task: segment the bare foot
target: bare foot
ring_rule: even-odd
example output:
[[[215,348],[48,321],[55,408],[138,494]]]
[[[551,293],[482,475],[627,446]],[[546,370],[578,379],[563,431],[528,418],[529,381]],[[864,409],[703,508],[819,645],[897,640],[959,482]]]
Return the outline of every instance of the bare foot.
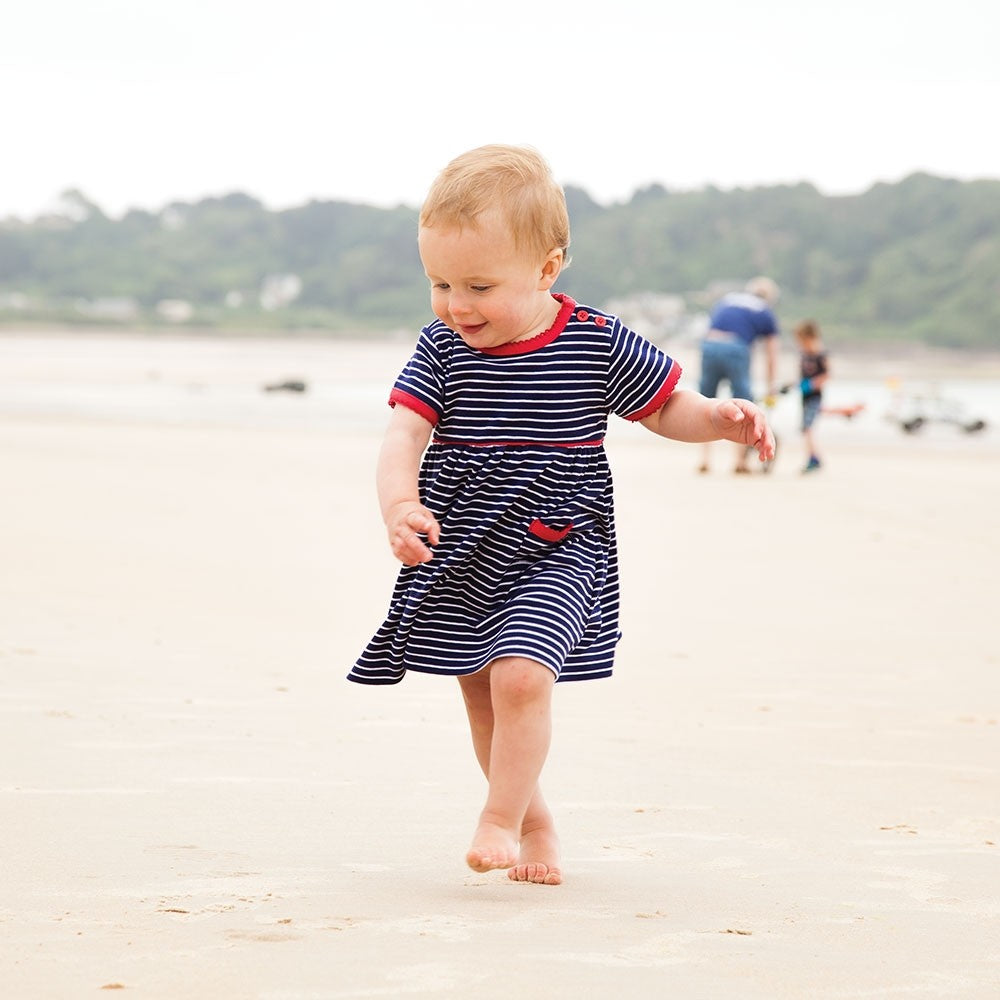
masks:
[[[468,866],[478,872],[485,872],[496,869],[509,867],[517,862],[518,842],[508,829],[486,821],[481,821],[474,835],[472,844],[466,856]]]
[[[518,863],[508,870],[508,877],[514,881],[553,885],[561,884],[560,855],[559,842],[554,829],[550,827],[543,827],[522,835]]]

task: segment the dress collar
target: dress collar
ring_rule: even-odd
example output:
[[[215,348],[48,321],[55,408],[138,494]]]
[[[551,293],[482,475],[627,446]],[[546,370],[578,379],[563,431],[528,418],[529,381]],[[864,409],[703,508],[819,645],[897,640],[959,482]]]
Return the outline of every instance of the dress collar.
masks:
[[[551,326],[546,330],[530,338],[505,344],[490,348],[481,348],[481,353],[493,356],[509,356],[529,353],[542,349],[555,340],[565,327],[576,303],[572,298],[562,293],[553,293],[553,297],[561,304],[558,312]]]

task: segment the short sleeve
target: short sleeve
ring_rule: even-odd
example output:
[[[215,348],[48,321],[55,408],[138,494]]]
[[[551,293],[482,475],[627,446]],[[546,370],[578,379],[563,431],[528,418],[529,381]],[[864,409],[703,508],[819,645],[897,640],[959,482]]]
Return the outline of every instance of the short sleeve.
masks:
[[[760,335],[765,337],[778,336],[780,332],[777,319],[773,311],[766,307],[761,314],[761,322]]]
[[[609,410],[631,421],[638,421],[655,412],[664,404],[674,390],[681,375],[680,365],[648,341],[616,320],[611,332],[610,355],[607,399]]]
[[[437,424],[443,413],[443,398],[444,370],[439,351],[433,337],[433,326],[422,331],[413,354],[397,378],[389,398],[389,406],[403,405],[424,417],[433,425]]]

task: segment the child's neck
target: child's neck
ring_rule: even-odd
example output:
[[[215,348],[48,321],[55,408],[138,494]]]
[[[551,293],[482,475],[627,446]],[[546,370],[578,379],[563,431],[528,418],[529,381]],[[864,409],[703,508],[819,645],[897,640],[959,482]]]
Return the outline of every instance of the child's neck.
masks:
[[[546,292],[548,299],[539,318],[527,332],[516,338],[513,342],[516,343],[529,340],[549,330],[557,318],[561,306],[559,301],[553,297],[551,293]]]

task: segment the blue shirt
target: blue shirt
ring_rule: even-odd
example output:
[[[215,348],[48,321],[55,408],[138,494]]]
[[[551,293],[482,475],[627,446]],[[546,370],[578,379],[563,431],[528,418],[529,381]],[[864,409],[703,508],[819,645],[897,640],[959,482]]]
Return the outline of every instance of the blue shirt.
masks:
[[[764,299],[747,292],[734,292],[724,296],[715,306],[710,317],[710,328],[733,334],[748,346],[757,338],[777,335],[779,331],[775,315]]]

